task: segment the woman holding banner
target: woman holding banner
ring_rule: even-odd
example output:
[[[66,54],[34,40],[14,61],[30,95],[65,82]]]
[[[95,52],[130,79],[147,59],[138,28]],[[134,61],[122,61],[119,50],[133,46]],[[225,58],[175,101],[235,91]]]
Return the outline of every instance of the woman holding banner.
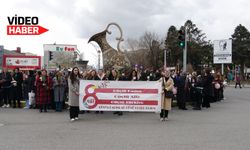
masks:
[[[80,76],[79,69],[76,67],[75,66],[72,70],[68,79],[69,93],[69,100],[70,112],[69,110],[70,115],[70,119],[72,122],[76,120],[78,120],[79,108],[79,87],[81,75]]]
[[[173,94],[172,89],[174,84],[173,80],[170,76],[170,74],[169,70],[165,70],[167,71],[162,72],[162,86],[163,84],[162,101],[161,108],[160,119],[161,121],[165,121],[168,120],[168,113],[170,109],[171,111],[171,105]]]
[[[118,75],[118,71],[114,69],[113,69],[110,74],[109,79],[111,81],[118,81],[119,79]],[[123,113],[122,111],[117,111],[112,114],[116,114],[120,116],[124,114]]]
[[[132,70],[131,74],[130,75],[130,80],[133,81],[138,81],[139,79],[138,78],[138,74],[136,70]]]
[[[97,73],[96,70],[92,70],[90,73],[90,77],[89,75],[88,80],[102,80],[102,78],[99,78]],[[99,113],[103,114],[103,111],[97,111],[94,113],[99,114]]]

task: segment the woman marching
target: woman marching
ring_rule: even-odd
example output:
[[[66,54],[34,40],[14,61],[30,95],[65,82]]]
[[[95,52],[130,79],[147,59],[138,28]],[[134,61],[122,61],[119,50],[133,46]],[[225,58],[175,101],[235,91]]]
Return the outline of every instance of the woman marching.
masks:
[[[70,112],[69,110],[70,115],[70,119],[72,122],[79,119],[78,117],[79,111],[79,84],[81,76],[79,72],[79,69],[76,67],[75,66],[72,70],[68,79],[69,93],[69,100]]]
[[[162,100],[160,118],[161,121],[167,121],[168,119],[168,113],[171,109],[171,105],[173,93],[172,90],[174,84],[173,80],[170,76],[170,72],[167,70],[165,71],[163,71],[162,74],[163,77],[162,78],[163,89],[162,96]]]

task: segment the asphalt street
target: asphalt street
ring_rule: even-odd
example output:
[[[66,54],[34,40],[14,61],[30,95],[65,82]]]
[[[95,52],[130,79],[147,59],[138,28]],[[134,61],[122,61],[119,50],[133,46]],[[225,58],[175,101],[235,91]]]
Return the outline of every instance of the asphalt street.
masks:
[[[80,120],[72,123],[69,120],[68,110],[60,113],[51,110],[47,113],[41,113],[37,110],[31,109],[22,109],[0,108],[0,150],[164,150],[250,150],[250,88],[236,89],[232,87],[227,87],[225,94],[226,99],[224,101],[211,104],[211,108],[198,111],[192,110],[190,106],[188,111],[175,109],[170,112],[169,121],[164,122],[160,122],[159,118],[159,114],[153,113],[126,113],[122,116],[113,115],[110,111],[103,114],[97,114],[93,113],[80,115]]]

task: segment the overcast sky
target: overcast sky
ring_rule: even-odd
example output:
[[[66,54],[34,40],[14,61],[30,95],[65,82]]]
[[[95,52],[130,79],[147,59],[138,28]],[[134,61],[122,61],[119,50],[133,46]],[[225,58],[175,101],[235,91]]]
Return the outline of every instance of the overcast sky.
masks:
[[[186,20],[191,19],[196,24],[198,28],[205,32],[209,40],[225,39],[230,37],[233,33],[236,26],[241,24],[250,29],[250,0],[172,0],[8,0],[0,2],[0,45],[4,45],[5,49],[16,49],[17,46],[20,46],[24,52],[32,52],[43,56],[43,44],[52,44],[55,42],[58,44],[77,44],[79,50],[84,53],[85,59],[89,59],[91,64],[97,63],[96,59],[97,55],[92,45],[87,44],[87,40],[95,33],[103,31],[109,22],[116,22],[122,27],[124,35],[124,39],[131,38],[137,38],[147,31],[156,32],[162,38],[164,38],[170,25],[174,25],[178,28],[185,23]],[[13,17],[15,14],[22,16],[35,16],[39,17],[39,24],[50,31],[38,36],[7,36],[6,31],[6,27],[8,24],[7,16]],[[110,41],[114,41],[118,35],[115,28],[110,29],[114,29],[113,34],[114,38],[109,37]]]

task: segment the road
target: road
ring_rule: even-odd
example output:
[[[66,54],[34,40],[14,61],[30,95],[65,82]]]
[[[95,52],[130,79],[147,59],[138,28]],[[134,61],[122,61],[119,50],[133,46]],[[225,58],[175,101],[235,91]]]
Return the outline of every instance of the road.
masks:
[[[122,116],[115,116],[110,111],[102,115],[93,113],[89,114],[81,114],[79,121],[71,123],[68,116],[68,111],[57,113],[51,110],[47,113],[39,113],[38,110],[15,109],[9,108],[0,108],[0,150],[164,150],[250,150],[250,88],[236,89],[232,87],[228,87],[225,91],[226,100],[212,104],[210,109],[204,109],[201,111],[197,111],[190,109],[186,111],[173,108],[170,114],[169,121],[164,122],[160,122],[159,118],[159,114],[151,113],[126,113]]]

